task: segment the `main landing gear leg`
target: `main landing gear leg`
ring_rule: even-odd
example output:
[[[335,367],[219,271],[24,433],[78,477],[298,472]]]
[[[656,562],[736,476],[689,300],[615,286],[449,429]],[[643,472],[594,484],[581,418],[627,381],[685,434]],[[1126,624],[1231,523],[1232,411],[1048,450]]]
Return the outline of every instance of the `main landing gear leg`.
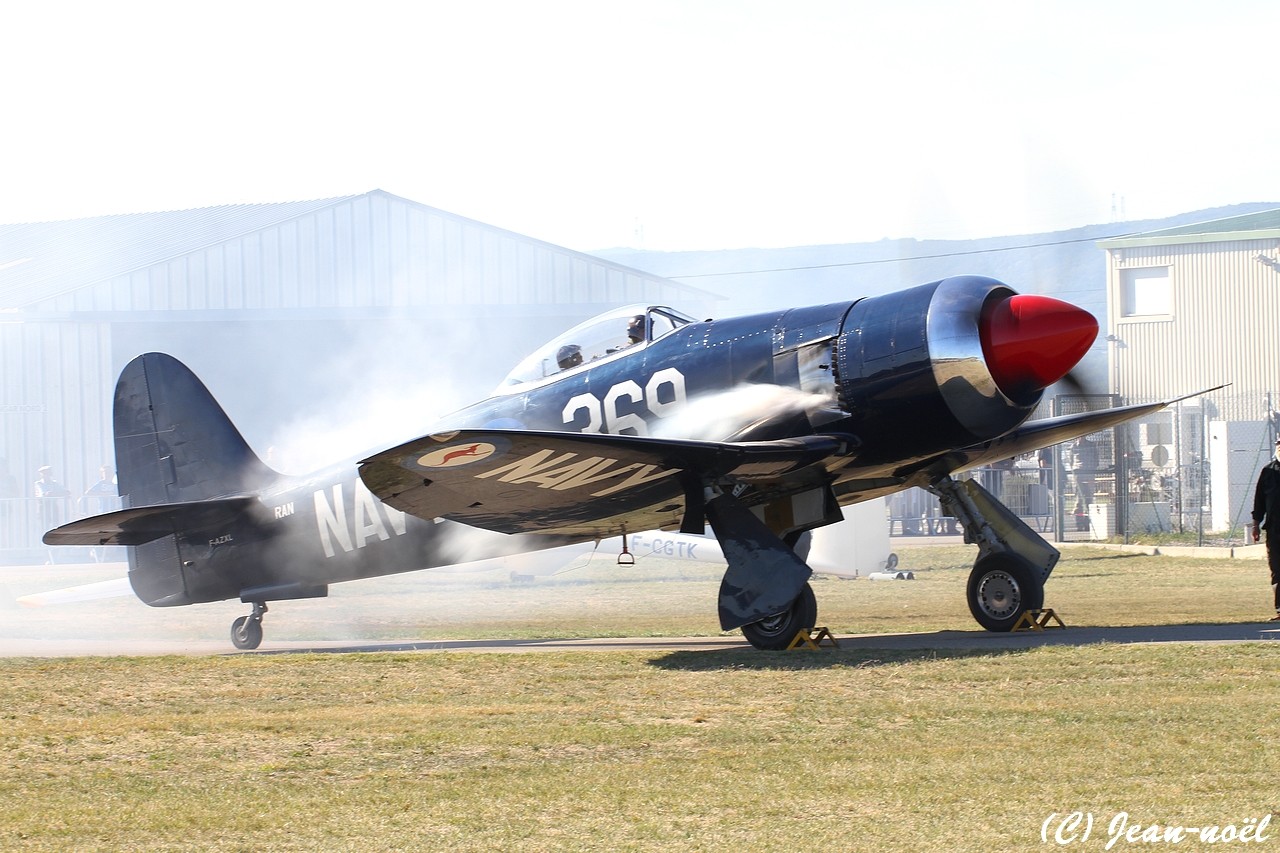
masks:
[[[938,496],[948,514],[962,522],[966,543],[979,545],[979,553],[967,585],[967,598],[970,610],[976,621],[989,632],[1010,632],[1026,610],[1041,610],[1044,599],[1044,585],[1061,554],[975,480],[958,481],[945,477],[929,486],[929,491]]]
[[[730,494],[718,494],[706,502],[706,516],[720,544],[727,563],[719,594],[719,616],[722,630],[739,629],[755,648],[770,650],[784,650],[800,630],[813,628],[816,621],[816,599],[807,581],[812,572],[790,547],[749,509]]]
[[[250,615],[239,617],[233,622],[231,630],[231,637],[233,644],[237,649],[246,650],[256,649],[261,643],[263,636],[262,619],[268,609],[265,603],[254,601],[253,606],[253,611]]]

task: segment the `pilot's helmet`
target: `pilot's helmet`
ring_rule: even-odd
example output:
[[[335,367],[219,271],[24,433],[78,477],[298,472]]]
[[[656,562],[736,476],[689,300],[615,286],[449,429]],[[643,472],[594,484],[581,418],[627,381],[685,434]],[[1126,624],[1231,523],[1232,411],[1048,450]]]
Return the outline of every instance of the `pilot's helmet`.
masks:
[[[627,333],[630,343],[636,343],[644,341],[646,337],[645,328],[645,319],[644,315],[636,315],[629,321]]]
[[[560,369],[563,370],[582,364],[583,360],[580,346],[575,344],[568,344],[560,347],[557,353],[557,363]]]

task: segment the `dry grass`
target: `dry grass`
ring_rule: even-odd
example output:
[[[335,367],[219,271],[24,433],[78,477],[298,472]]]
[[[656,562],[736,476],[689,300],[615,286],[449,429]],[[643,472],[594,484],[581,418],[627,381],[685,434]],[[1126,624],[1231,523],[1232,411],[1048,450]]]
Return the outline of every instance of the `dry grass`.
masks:
[[[1273,774],[1280,758],[1273,725],[1280,702],[1280,659],[1272,643],[1048,647],[1022,652],[600,652],[537,654],[394,654],[0,660],[0,850],[450,850],[987,850],[1041,849],[1040,826],[1053,812],[1088,810],[1104,823],[1120,810],[1147,824],[1239,823],[1280,811]],[[648,577],[618,573],[595,585],[567,579],[519,585],[404,576],[324,602],[282,604],[268,617],[269,638],[333,629],[323,614],[337,608],[392,637],[480,635],[484,626],[456,617],[462,607],[493,621],[493,634],[713,633],[715,573],[673,565]],[[1101,550],[1070,550],[1050,583],[1049,601],[1075,625],[1245,621],[1266,608],[1264,564],[1119,556]],[[816,581],[823,620],[837,630],[972,629],[962,595],[971,549],[923,548],[901,552],[916,582]],[[166,612],[142,609],[178,631],[225,633],[228,618],[192,607]]]
[[[679,653],[674,654],[400,655],[115,659],[8,662],[0,666],[5,685],[0,783],[0,849],[540,850],[706,849],[957,850],[1031,849],[1048,814],[1078,809],[1164,823],[1229,822],[1280,811],[1271,775],[1280,753],[1268,726],[1280,696],[1274,649],[1256,645],[1051,648],[1000,655]]]

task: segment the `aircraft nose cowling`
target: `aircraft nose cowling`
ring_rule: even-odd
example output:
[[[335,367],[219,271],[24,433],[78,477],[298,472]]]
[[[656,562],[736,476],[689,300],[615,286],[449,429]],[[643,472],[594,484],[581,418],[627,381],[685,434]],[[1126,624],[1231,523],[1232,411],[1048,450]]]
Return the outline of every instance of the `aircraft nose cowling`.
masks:
[[[903,445],[918,449],[921,457],[1001,436],[1033,414],[1047,386],[1060,379],[1077,363],[1096,335],[1097,323],[1086,311],[1046,297],[1020,295],[1001,282],[982,276],[957,276],[904,291],[862,299],[854,303],[843,320],[836,355],[840,406],[850,416],[844,430],[860,437],[864,444],[863,458],[876,463],[876,448],[885,448],[883,460],[899,459]]]
[[[1040,295],[1020,294],[1003,299],[991,300],[984,307],[979,323],[979,336],[985,361],[992,377],[1003,392],[1011,398],[1022,398],[1042,390],[1065,377],[1084,355],[1095,340],[1098,330],[1097,320],[1086,311],[1063,301]]]

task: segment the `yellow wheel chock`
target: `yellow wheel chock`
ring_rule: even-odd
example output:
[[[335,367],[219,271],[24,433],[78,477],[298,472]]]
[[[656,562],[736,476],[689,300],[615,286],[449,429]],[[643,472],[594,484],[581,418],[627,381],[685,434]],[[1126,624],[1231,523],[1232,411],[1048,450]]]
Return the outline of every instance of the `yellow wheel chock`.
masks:
[[[817,652],[824,639],[829,641],[831,646],[838,648],[838,643],[826,626],[809,630],[801,629],[785,650],[790,651],[799,648],[806,648]]]
[[[1056,622],[1058,627],[1063,628],[1067,627],[1052,608],[1048,609],[1037,609],[1024,611],[1010,632],[1016,632],[1029,630],[1034,631],[1042,631],[1047,627],[1054,627],[1049,625],[1050,621]]]

